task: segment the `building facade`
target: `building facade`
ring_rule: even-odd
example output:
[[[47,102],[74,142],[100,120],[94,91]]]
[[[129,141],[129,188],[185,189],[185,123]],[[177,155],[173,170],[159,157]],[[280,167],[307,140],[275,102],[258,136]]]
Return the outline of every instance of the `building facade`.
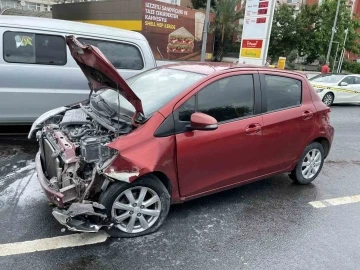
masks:
[[[12,8],[28,10],[37,11],[51,11],[52,4],[53,5],[57,3],[55,1],[47,0],[30,0],[26,1],[10,0],[0,0],[0,10],[3,10],[8,8]]]

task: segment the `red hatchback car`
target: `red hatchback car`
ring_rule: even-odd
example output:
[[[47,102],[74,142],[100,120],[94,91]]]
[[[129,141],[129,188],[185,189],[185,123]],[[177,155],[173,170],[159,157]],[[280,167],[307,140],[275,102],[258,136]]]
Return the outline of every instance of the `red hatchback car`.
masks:
[[[202,63],[169,65],[147,71],[124,81],[113,66],[97,48],[79,43],[74,37],[68,37],[67,42],[73,56],[87,77],[92,94],[88,100],[80,103],[55,109],[44,114],[34,122],[29,137],[35,134],[40,144],[40,150],[36,157],[36,167],[39,181],[49,200],[57,206],[53,211],[54,218],[73,231],[95,232],[104,227],[115,237],[132,237],[155,232],[165,220],[171,203],[178,203],[278,174],[289,173],[291,179],[300,184],[309,184],[317,177],[329,152],[334,131],[329,121],[329,108],[323,104],[304,75],[292,72],[258,67],[234,67],[222,64]]]

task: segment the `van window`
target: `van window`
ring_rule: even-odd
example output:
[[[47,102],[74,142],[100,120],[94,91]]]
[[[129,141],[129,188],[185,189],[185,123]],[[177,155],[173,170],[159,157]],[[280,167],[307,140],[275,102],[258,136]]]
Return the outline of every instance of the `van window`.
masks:
[[[46,35],[29,33],[13,32],[5,32],[3,38],[4,56],[4,60],[11,63],[27,63],[34,64],[57,65],[66,65],[66,46],[65,39],[60,36]]]
[[[78,38],[78,40],[84,44],[91,45],[95,46],[101,50],[101,51],[108,59],[114,66],[115,68],[120,69],[125,69],[140,70],[144,68],[144,64],[143,61],[142,56],[139,50],[136,46],[124,43],[118,43],[101,40],[88,39],[84,38]]]

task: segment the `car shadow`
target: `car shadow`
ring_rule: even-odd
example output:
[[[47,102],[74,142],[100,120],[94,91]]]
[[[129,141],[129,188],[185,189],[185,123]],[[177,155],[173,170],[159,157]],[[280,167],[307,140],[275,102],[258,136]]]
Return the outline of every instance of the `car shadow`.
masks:
[[[176,216],[185,215],[193,211],[197,211],[201,212],[204,208],[218,209],[220,210],[228,205],[241,207],[240,206],[262,205],[260,207],[271,207],[275,204],[296,203],[306,204],[317,197],[317,190],[316,186],[312,184],[306,185],[300,185],[292,182],[286,174],[273,177],[262,180],[210,195],[179,204],[172,205],[170,211],[168,219],[170,219]]]

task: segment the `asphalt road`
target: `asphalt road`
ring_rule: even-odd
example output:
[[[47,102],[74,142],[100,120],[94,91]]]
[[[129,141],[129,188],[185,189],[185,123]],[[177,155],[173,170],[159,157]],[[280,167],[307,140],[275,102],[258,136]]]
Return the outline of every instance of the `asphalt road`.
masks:
[[[324,200],[360,194],[360,106],[333,106],[330,119],[335,129],[335,137],[332,150],[318,179],[308,186],[294,185],[285,174],[255,183],[172,207],[167,220],[162,228],[156,233],[148,236],[132,239],[107,239],[104,243],[4,256],[0,256],[0,269],[277,269],[359,269],[360,261],[360,202],[337,205],[326,204],[327,207],[315,208],[309,202]],[[0,254],[6,250],[4,244],[69,235],[69,231],[61,232],[62,227],[51,217],[51,209],[37,182],[34,172],[34,156],[37,150],[37,145],[20,138],[6,139],[0,137]]]

